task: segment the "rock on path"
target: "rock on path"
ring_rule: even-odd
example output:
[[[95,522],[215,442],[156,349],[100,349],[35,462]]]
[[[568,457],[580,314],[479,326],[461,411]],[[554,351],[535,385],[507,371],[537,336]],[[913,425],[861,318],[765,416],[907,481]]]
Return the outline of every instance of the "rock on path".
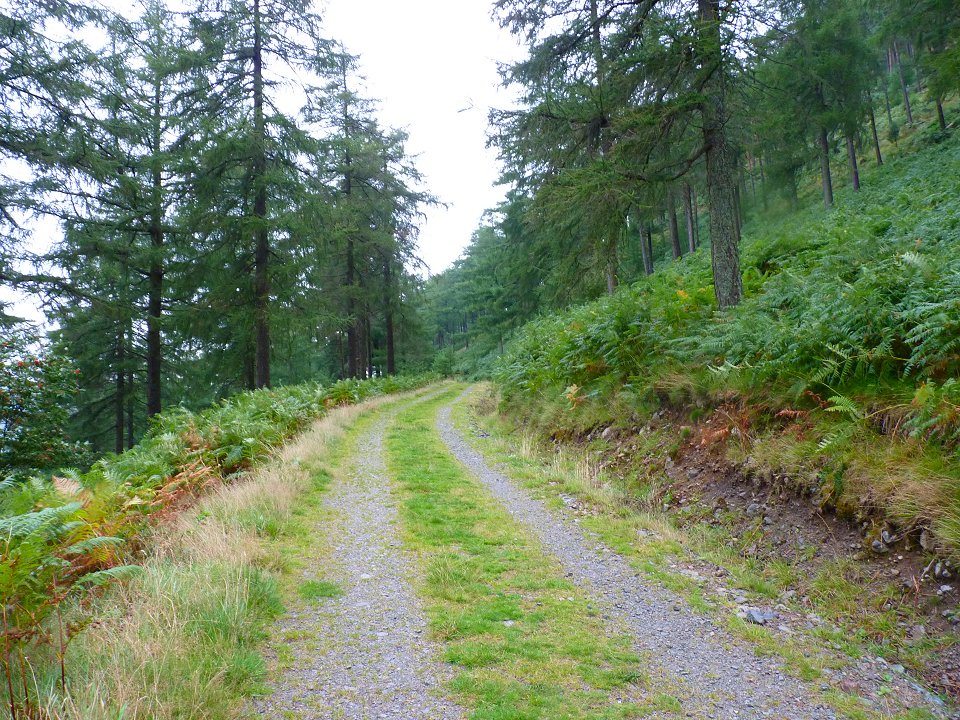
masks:
[[[749,720],[769,718],[780,720],[832,720],[836,713],[810,697],[810,690],[786,674],[776,659],[760,658],[708,619],[692,612],[676,595],[646,582],[622,557],[601,547],[575,524],[551,512],[541,503],[502,475],[492,470],[452,425],[450,406],[443,408],[437,418],[438,431],[451,452],[476,475],[517,521],[531,530],[546,550],[557,558],[574,583],[585,589],[610,617],[623,624],[635,640],[636,650],[647,653],[670,675],[680,677],[681,701],[687,717]]]
[[[357,443],[353,470],[336,480],[324,496],[324,506],[335,513],[337,520],[328,536],[333,568],[323,568],[323,578],[336,581],[345,593],[338,598],[323,600],[283,620],[280,636],[288,639],[293,657],[271,695],[258,702],[259,714],[272,718],[368,720],[452,720],[464,717],[463,711],[442,697],[438,691],[449,671],[435,659],[435,647],[426,638],[427,624],[412,586],[417,573],[411,556],[402,549],[397,530],[397,511],[383,457],[382,437],[390,416],[386,416]]]

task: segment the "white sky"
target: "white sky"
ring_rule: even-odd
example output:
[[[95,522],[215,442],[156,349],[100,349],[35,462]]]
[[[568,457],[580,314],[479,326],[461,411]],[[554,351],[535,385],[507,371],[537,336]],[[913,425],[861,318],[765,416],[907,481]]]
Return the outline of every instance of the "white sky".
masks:
[[[491,107],[505,107],[511,104],[511,94],[500,86],[497,63],[519,58],[519,50],[512,37],[490,18],[492,0],[325,0],[319,5],[327,35],[342,41],[351,53],[360,56],[361,72],[366,76],[368,95],[381,101],[378,115],[384,124],[409,131],[408,152],[417,156],[417,167],[423,175],[426,188],[449,206],[428,209],[420,236],[421,255],[434,273],[444,270],[460,255],[480,221],[483,211],[495,206],[503,197],[503,188],[494,186],[499,174],[495,151],[486,149],[487,116]]]

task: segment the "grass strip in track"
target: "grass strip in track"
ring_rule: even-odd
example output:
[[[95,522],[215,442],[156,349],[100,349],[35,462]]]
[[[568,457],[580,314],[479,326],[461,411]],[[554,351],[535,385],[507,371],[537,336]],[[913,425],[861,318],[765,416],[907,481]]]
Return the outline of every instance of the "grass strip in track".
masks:
[[[401,412],[392,426],[386,442],[387,464],[399,487],[405,540],[422,557],[426,570],[423,591],[432,629],[445,648],[445,659],[461,670],[450,686],[461,704],[473,709],[473,720],[606,719],[641,717],[654,711],[676,711],[680,708],[673,697],[645,692],[646,681],[640,658],[631,651],[626,636],[605,634],[601,618],[582,592],[567,579],[557,561],[549,557],[447,450],[435,430],[435,412],[459,391],[455,390]]]

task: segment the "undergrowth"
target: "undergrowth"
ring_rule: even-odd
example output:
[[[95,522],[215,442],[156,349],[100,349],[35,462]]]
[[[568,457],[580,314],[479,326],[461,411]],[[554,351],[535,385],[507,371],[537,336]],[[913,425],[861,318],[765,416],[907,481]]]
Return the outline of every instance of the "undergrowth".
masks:
[[[816,206],[780,219],[757,219],[745,227],[741,254],[746,298],[737,308],[722,312],[714,308],[708,252],[691,254],[616,294],[534,322],[522,328],[510,342],[495,374],[508,409],[544,434],[582,433],[614,423],[633,424],[663,406],[673,406],[697,419],[705,410],[732,403],[754,424],[738,428],[752,437],[789,423],[813,451],[806,468],[833,477],[852,471],[848,489],[869,495],[871,504],[891,505],[892,515],[902,523],[935,525],[946,552],[960,552],[960,505],[953,490],[959,480],[956,461],[960,450],[960,263],[955,259],[960,238],[960,140],[955,138],[873,170],[861,193],[841,192],[837,209],[827,214]],[[853,439],[874,438],[868,445],[898,443],[896,455],[911,468],[941,466],[940,474],[900,472],[896,488],[874,483],[886,470],[849,456]]]
[[[725,517],[710,516],[711,522],[663,509],[662,478],[601,470],[602,441],[596,440],[586,446],[543,441],[520,431],[510,419],[495,413],[495,395],[483,387],[453,410],[456,423],[479,452],[548,505],[560,511],[566,504],[564,496],[575,498],[583,511],[576,521],[647,576],[684,597],[696,611],[713,617],[734,635],[749,641],[758,655],[779,656],[790,675],[827,687],[826,681],[850,663],[867,655],[880,655],[921,675],[934,654],[954,645],[952,634],[925,635],[920,641],[910,637],[909,628],[924,621],[923,612],[902,601],[902,594],[891,581],[880,592],[873,569],[843,558],[827,559],[814,567],[806,556],[760,561],[747,550],[758,538]],[[760,606],[784,603],[783,609],[798,614],[812,612],[818,623],[808,630],[797,624],[787,633],[747,622],[735,615],[733,598],[741,593]],[[830,689],[821,698],[843,717],[863,718],[895,717],[902,720],[934,717],[926,709],[905,710],[895,697],[884,698],[871,710],[856,695]],[[712,592],[705,575],[684,573],[684,566],[690,562],[721,570],[732,593],[721,596]],[[663,452],[665,436],[653,432],[637,450],[638,457]]]
[[[165,583],[163,566],[149,562],[158,534],[201,497],[241,476],[292,436],[332,408],[422,386],[433,377],[341,382],[328,387],[312,384],[242,393],[198,414],[177,407],[157,417],[143,441],[128,452],[99,460],[87,473],[63,471],[51,478],[9,478],[0,483],[0,598],[2,602],[0,699],[12,719],[50,717],[49,703],[42,698],[58,697],[64,703],[71,689],[70,647],[90,624],[103,622],[102,589],[113,581],[138,576],[141,586]],[[235,647],[244,648],[250,639],[230,623],[230,614],[251,604],[271,613],[270,587],[255,568],[236,569],[228,562],[226,568],[214,563],[192,581],[188,573],[179,577],[185,583],[169,606],[170,613],[202,616],[221,615],[221,621],[195,628],[197,638],[222,632],[235,633]],[[273,516],[256,512],[249,519],[260,534],[275,532]],[[167,674],[162,651],[156,660],[144,658],[144,673]],[[236,675],[255,670],[258,660],[246,655],[237,659]],[[225,588],[243,588],[241,596],[227,597]],[[115,612],[125,613],[123,602],[113,605]],[[195,604],[213,603],[208,612]]]

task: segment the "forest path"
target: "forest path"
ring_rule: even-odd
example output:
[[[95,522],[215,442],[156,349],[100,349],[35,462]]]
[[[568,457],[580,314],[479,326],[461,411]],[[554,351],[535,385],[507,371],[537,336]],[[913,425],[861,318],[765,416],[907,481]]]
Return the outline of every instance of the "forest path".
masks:
[[[489,467],[479,452],[472,447],[451,420],[451,405],[446,405],[437,416],[437,429],[447,447],[509,511],[510,515],[538,538],[547,552],[557,558],[569,577],[602,609],[603,616],[626,626],[637,650],[652,659],[666,675],[679,678],[679,699],[686,717],[799,720],[826,720],[837,715],[812,696],[811,689],[786,675],[779,661],[760,657],[705,616],[694,612],[685,601],[669,591],[652,585],[625,560],[568,517],[552,511],[504,475]]]
[[[383,459],[383,433],[397,411],[409,402],[386,404],[358,423],[349,434],[340,452],[342,459],[322,495],[302,549],[305,562],[300,595],[308,601],[282,619],[273,648],[279,675],[273,684],[273,693],[256,703],[258,715],[271,718],[370,720],[377,718],[454,720],[463,717],[463,712],[438,692],[449,674],[436,660],[435,644],[426,639],[427,626],[421,605],[413,589],[418,571],[414,557],[402,547],[395,496]],[[422,402],[436,393],[430,393],[411,402]]]
[[[886,713],[860,706],[850,712],[828,703],[822,687],[796,679],[776,657],[760,657],[753,645],[728,633],[717,616],[695,611],[689,601],[653,582],[565,512],[552,509],[530,491],[490,466],[470,440],[463,414],[464,386],[447,384],[408,400],[384,402],[361,417],[329,458],[305,458],[306,467],[317,468],[317,490],[304,500],[304,537],[283,552],[296,555],[300,600],[280,623],[272,643],[273,693],[255,702],[255,716],[283,719],[517,720],[625,720],[629,718],[665,718],[815,720],[935,717],[927,714]]]

